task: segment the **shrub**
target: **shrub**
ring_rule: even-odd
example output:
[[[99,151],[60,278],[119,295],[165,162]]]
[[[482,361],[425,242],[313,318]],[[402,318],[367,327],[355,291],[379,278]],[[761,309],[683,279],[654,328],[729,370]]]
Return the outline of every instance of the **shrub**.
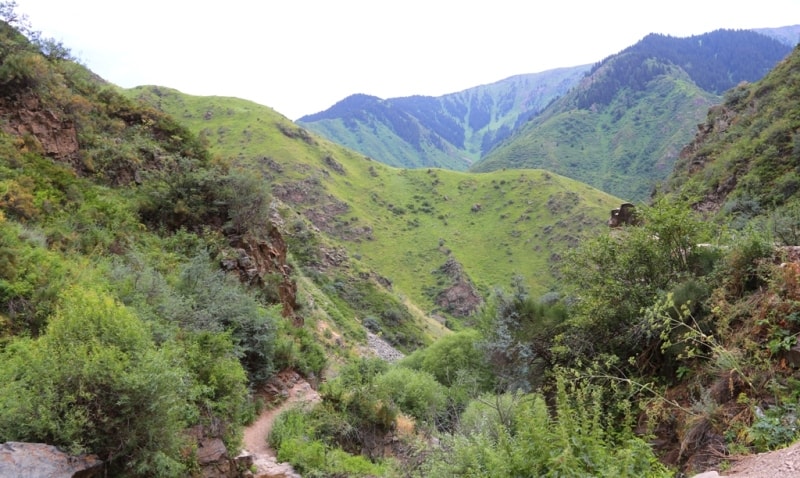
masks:
[[[386,397],[398,406],[400,410],[423,422],[433,423],[438,415],[443,413],[446,404],[447,392],[445,387],[439,383],[429,373],[399,367],[395,367],[380,375],[375,378],[376,395]]]
[[[728,290],[734,295],[740,295],[755,290],[765,282],[761,272],[761,266],[765,260],[773,255],[773,247],[765,236],[755,231],[747,231],[734,245],[725,258],[725,270]]]
[[[235,352],[248,373],[251,382],[259,383],[266,380],[274,373],[274,345],[280,313],[274,308],[267,309],[260,305],[252,295],[248,294],[237,280],[212,266],[207,255],[201,254],[195,258],[183,268],[177,290],[182,296],[182,308],[174,311],[175,316],[171,318],[190,330],[218,332],[229,331],[235,345]]]
[[[386,471],[385,466],[371,462],[363,456],[354,456],[335,446],[328,445],[317,436],[317,429],[319,425],[319,411],[317,410],[310,414],[300,409],[296,408],[285,411],[278,416],[268,437],[270,445],[277,450],[277,456],[279,460],[291,463],[295,468],[305,476],[384,476]]]
[[[41,441],[65,447],[74,452],[86,451],[98,454],[112,469],[138,476],[179,476],[186,471],[180,460],[181,435],[189,405],[186,400],[188,377],[176,349],[167,347],[156,348],[147,327],[129,310],[101,292],[74,287],[63,293],[63,303],[52,318],[45,334],[38,340],[18,339],[3,351],[0,363],[0,433],[0,440]]]
[[[625,407],[607,407],[607,398],[598,386],[576,382],[568,383],[564,375],[557,382],[555,412],[551,415],[543,397],[537,394],[514,394],[497,397],[487,396],[470,403],[463,416],[462,429],[444,440],[445,445],[431,456],[423,468],[422,476],[444,476],[489,477],[592,476],[614,477],[621,476],[672,476],[657,460],[646,442],[633,435],[624,419],[622,425],[612,427]]]
[[[429,373],[440,383],[446,386],[463,385],[467,382],[471,383],[478,392],[489,391],[493,384],[493,378],[483,352],[479,345],[482,338],[480,332],[476,330],[465,330],[442,337],[428,347],[416,351],[400,361],[400,365]]]

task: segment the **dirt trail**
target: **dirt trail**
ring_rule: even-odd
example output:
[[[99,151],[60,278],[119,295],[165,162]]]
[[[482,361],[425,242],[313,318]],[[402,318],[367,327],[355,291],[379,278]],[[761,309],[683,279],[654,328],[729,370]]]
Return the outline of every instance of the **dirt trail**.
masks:
[[[267,439],[276,418],[282,411],[300,404],[310,404],[318,402],[320,398],[319,394],[301,377],[295,374],[288,374],[283,379],[291,382],[284,385],[291,385],[286,394],[286,400],[277,407],[264,410],[257,420],[244,430],[244,447],[246,451],[253,455],[254,461],[257,471],[254,476],[258,478],[300,478],[300,475],[295,472],[289,464],[277,462],[275,451],[268,446]]]
[[[753,455],[738,457],[732,457],[728,460],[732,463],[731,468],[723,472],[710,471],[695,476],[695,478],[714,478],[718,477],[747,478],[800,477],[800,441],[784,449]]]

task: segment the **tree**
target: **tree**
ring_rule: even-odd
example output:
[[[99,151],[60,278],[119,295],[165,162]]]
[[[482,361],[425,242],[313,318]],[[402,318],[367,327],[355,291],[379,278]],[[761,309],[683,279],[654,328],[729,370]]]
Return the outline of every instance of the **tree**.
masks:
[[[618,233],[600,235],[586,242],[566,256],[562,271],[574,300],[572,328],[563,338],[562,342],[573,357],[591,356],[601,353],[611,353],[624,357],[635,355],[642,350],[651,338],[641,322],[641,311],[654,303],[656,299],[681,283],[708,273],[718,255],[713,249],[695,247],[706,233],[704,224],[687,207],[662,200],[642,211],[643,225],[626,227]]]
[[[481,344],[490,367],[495,376],[495,387],[501,391],[530,391],[538,385],[546,370],[552,366],[552,356],[550,349],[558,328],[567,319],[566,310],[560,305],[545,304],[531,297],[522,277],[516,276],[512,284],[512,291],[508,293],[500,289],[496,290],[489,305],[482,311],[480,327],[485,338]]]

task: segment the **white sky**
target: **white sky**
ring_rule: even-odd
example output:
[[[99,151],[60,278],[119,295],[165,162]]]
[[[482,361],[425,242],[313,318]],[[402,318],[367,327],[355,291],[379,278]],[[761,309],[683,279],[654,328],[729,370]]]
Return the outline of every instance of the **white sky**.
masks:
[[[596,62],[631,45],[650,32],[684,36],[725,28],[756,28],[800,24],[800,0],[767,0],[739,3],[728,0],[663,0],[657,3],[645,0],[483,0],[225,0],[221,1],[135,0],[17,0],[19,13],[27,14],[34,29],[64,42],[93,72],[120,86],[162,85],[195,95],[235,96],[267,105],[292,119],[326,109],[349,94],[364,93],[385,98],[420,94],[437,96],[504,79],[513,75]]]

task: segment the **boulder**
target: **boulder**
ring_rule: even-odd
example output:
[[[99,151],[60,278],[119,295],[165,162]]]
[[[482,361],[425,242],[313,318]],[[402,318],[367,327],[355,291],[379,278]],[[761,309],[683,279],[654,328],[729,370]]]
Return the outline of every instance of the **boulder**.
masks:
[[[37,443],[7,442],[0,445],[0,477],[33,478],[99,478],[103,476],[104,464],[96,455],[71,455],[51,445]]]

